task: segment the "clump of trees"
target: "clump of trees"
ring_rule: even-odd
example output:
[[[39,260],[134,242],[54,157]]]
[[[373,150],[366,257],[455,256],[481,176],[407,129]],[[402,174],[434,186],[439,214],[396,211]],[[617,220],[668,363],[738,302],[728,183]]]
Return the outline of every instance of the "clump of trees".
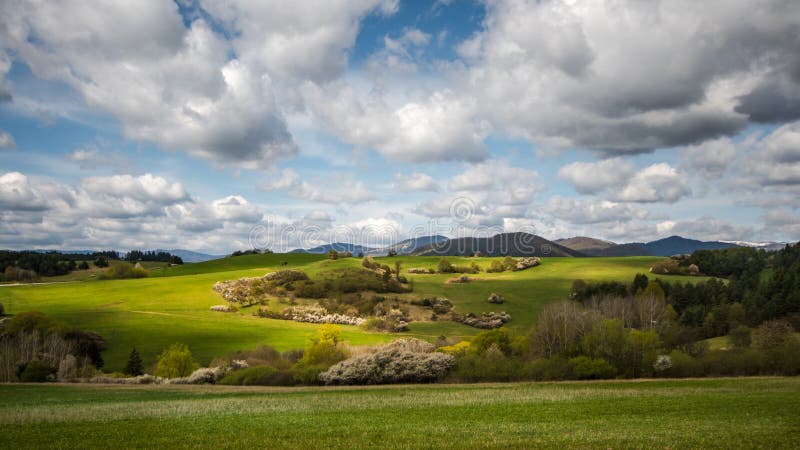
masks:
[[[112,265],[102,274],[100,276],[101,279],[120,279],[143,278],[148,277],[148,271],[139,264],[134,265],[127,262],[119,262]]]
[[[62,380],[69,381],[78,378],[87,378],[92,376],[97,368],[101,368],[104,363],[100,353],[105,349],[105,343],[101,336],[94,332],[72,329],[51,317],[39,312],[21,312],[3,323],[3,327],[0,331],[0,382],[26,381],[37,382]]]
[[[437,265],[437,272],[443,274],[452,273],[475,274],[480,272],[481,270],[480,266],[477,263],[473,262],[468,266],[456,266],[449,262],[446,258],[442,258]]]
[[[133,263],[140,261],[165,262],[172,264],[183,264],[183,260],[179,256],[173,255],[168,252],[160,251],[148,251],[132,250],[124,255],[124,260]]]

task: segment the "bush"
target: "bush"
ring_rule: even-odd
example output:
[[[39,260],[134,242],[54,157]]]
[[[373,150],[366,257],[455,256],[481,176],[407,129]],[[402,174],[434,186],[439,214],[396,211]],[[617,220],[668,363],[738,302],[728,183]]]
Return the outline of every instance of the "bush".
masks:
[[[785,320],[771,320],[760,324],[752,334],[753,345],[757,348],[762,349],[767,349],[776,348],[784,345],[791,336],[794,330],[789,322]]]
[[[107,269],[105,273],[101,275],[101,278],[108,279],[120,279],[143,278],[148,276],[148,272],[139,265],[135,266],[126,262],[119,262]]]
[[[455,358],[451,355],[440,353],[433,353],[433,345],[426,342],[413,339],[402,339],[380,348],[374,353],[356,356],[340,362],[334,365],[319,375],[319,379],[327,384],[378,384],[415,382],[421,383],[438,381],[455,363]]]
[[[42,335],[46,335],[63,331],[65,326],[53,318],[38,311],[28,311],[17,314],[5,323],[5,333],[13,336],[22,333],[27,333],[37,331]]]
[[[574,374],[577,379],[606,379],[611,378],[616,374],[616,369],[609,363],[605,360],[601,358],[596,359],[585,356],[579,356],[568,360],[571,366]]]
[[[4,306],[1,302],[0,305],[0,316],[4,316],[5,315],[5,311]]]
[[[495,293],[491,293],[487,300],[489,303],[496,304],[500,304],[504,303],[505,300],[503,296]]]
[[[504,356],[503,353],[493,346],[483,354],[469,354],[459,359],[456,367],[450,376],[455,380],[467,382],[494,381],[517,381],[525,378],[526,374],[524,370],[521,360]]]
[[[489,268],[486,271],[489,273],[499,273],[505,271],[505,268],[503,264],[500,260],[493,260],[490,264]]]
[[[446,259],[442,258],[438,263],[437,268],[439,273],[454,273],[455,271],[455,267]]]
[[[21,372],[20,370],[19,378],[21,382],[43,382],[55,380],[54,376],[58,370],[45,362],[37,360],[33,360],[23,366]]]
[[[253,385],[276,386],[292,386],[296,384],[292,373],[287,370],[280,370],[270,366],[255,366],[244,369],[231,372],[219,381],[218,384],[225,385]]]
[[[728,338],[729,343],[733,349],[745,349],[750,347],[751,343],[751,329],[744,325],[740,325],[730,331]]]
[[[164,378],[176,378],[188,376],[200,367],[194,360],[191,352],[186,345],[175,343],[167,349],[159,356],[155,373],[156,376]]]

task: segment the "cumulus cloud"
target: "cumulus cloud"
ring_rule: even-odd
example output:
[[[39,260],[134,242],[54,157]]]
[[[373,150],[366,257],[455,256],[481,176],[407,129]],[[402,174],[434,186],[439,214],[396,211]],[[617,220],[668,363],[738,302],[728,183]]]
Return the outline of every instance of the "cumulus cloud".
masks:
[[[253,226],[262,220],[264,212],[240,195],[232,195],[209,202],[191,197],[180,184],[152,174],[137,176],[125,175],[84,178],[77,186],[34,180],[21,173],[11,172],[0,175],[0,245],[12,248],[28,248],[32,246],[62,246],[66,248],[165,248],[178,246],[210,251],[227,251],[233,248],[249,248],[248,236]]]
[[[363,102],[350,86],[329,87],[325,89],[311,85],[306,85],[305,96],[316,118],[341,139],[363,149],[374,149],[390,160],[416,163],[446,161],[480,161],[489,156],[483,141],[488,134],[487,125],[478,118],[475,102],[468,97],[460,96],[449,90],[436,91],[421,100],[404,102],[397,106],[391,106],[383,101]]]
[[[689,146],[682,150],[681,154],[682,166],[691,171],[699,172],[709,178],[720,178],[733,161],[737,154],[737,147],[728,137],[724,137]]]
[[[574,224],[592,224],[612,222],[627,222],[633,220],[643,220],[649,218],[650,214],[647,210],[629,205],[605,201],[598,201],[583,199],[568,198],[559,196],[552,196],[544,205],[543,210],[555,217]]]
[[[796,76],[797,42],[791,38],[800,23],[800,4],[768,0],[738,5],[723,1],[629,2],[598,1],[588,2],[506,0],[488,3],[485,29],[461,44],[459,51],[467,65],[459,77],[495,127],[542,144],[564,148],[586,148],[609,154],[626,154],[697,143],[709,139],[738,132],[747,124],[748,114],[755,114],[746,101],[736,110],[742,96],[750,94],[757,81],[793,72]],[[794,75],[790,88],[795,91],[798,78]]]
[[[757,183],[763,186],[769,186],[779,188],[792,188],[800,186],[800,121],[781,126],[767,135],[760,141],[754,145],[755,149],[749,154],[744,171]]]
[[[259,184],[259,189],[269,192],[274,191],[286,191],[287,195],[293,198],[316,202],[336,204],[344,203],[349,204],[354,204],[368,202],[377,198],[362,181],[354,182],[347,177],[330,175],[337,180],[332,182],[338,187],[333,189],[321,187],[313,183],[303,180],[294,169],[284,169],[279,176]]]
[[[12,148],[16,146],[15,142],[12,135],[4,130],[0,129],[0,149],[5,148]]]
[[[591,162],[577,162],[571,163],[560,168],[558,172],[558,177],[563,180],[570,182],[580,194],[593,194],[622,185],[628,179],[634,174],[635,168],[631,162],[621,158],[612,158],[593,163]]]
[[[395,175],[395,180],[394,187],[399,190],[404,192],[427,191],[437,192],[440,188],[435,179],[429,175],[423,173],[415,172],[408,175],[399,173]]]
[[[674,203],[683,197],[691,194],[688,178],[666,163],[657,163],[643,169],[634,175],[617,195],[611,196],[620,201],[645,203],[662,202]]]

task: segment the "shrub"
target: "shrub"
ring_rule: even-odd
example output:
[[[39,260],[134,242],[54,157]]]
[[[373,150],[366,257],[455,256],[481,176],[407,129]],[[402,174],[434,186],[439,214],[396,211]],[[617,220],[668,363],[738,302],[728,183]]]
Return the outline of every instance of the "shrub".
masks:
[[[451,375],[454,380],[469,382],[490,381],[517,381],[525,378],[526,374],[523,369],[523,365],[520,359],[505,357],[502,352],[496,349],[496,347],[492,347],[483,354],[468,354],[460,358],[456,366]]]
[[[451,355],[440,353],[432,353],[434,345],[414,339],[396,341],[378,349],[375,353],[359,355],[337,363],[319,375],[319,379],[326,384],[379,384],[413,382],[432,382],[441,378],[449,369],[455,365],[455,358]]]
[[[672,366],[672,358],[668,355],[659,355],[654,363],[653,368],[656,373],[662,373],[668,371]]]
[[[438,347],[437,351],[459,357],[466,355],[470,347],[470,341],[461,341],[453,345],[447,346]]]
[[[572,371],[577,379],[605,379],[613,377],[617,370],[609,363],[605,360],[601,358],[596,359],[585,356],[579,356],[569,360],[570,365],[572,365]]]
[[[672,259],[665,259],[667,260],[658,261],[650,268],[650,272],[656,274],[685,274],[685,269],[679,265],[679,261]]]
[[[143,278],[148,276],[148,272],[137,263],[137,267],[127,262],[119,262],[108,268],[105,273],[101,275],[101,278],[110,279],[120,279]]]
[[[287,370],[280,370],[270,366],[255,366],[228,373],[225,377],[219,380],[218,384],[225,385],[257,385],[280,386],[291,386],[296,384],[293,374]]]
[[[502,272],[506,269],[505,268],[503,264],[500,260],[493,260],[490,264],[489,268],[486,271],[489,273],[498,273]]]
[[[211,311],[228,313],[231,312],[235,312],[239,310],[234,306],[230,305],[214,305],[210,307]]]
[[[511,320],[511,316],[505,312],[487,312],[480,315],[482,316],[476,316],[471,313],[469,313],[463,316],[455,317],[454,320],[455,320],[469,326],[482,329],[488,329],[499,328],[504,324]]]
[[[528,377],[537,380],[567,380],[574,379],[573,366],[568,360],[559,356],[551,358],[546,358],[538,359],[534,361],[524,369]]]
[[[187,377],[174,378],[167,381],[168,384],[191,384],[195,385],[200,384],[213,384],[220,380],[230,371],[230,368],[222,367],[214,367],[212,368],[200,368],[195,370]]]
[[[752,334],[752,340],[753,344],[756,348],[763,349],[777,348],[785,344],[793,332],[793,328],[789,322],[785,320],[770,320],[759,325]]]
[[[735,349],[742,349],[749,348],[751,344],[751,330],[748,326],[740,325],[731,330],[728,337],[729,344]]]
[[[173,378],[186,377],[199,368],[198,364],[194,360],[190,350],[186,345],[175,343],[167,349],[159,356],[155,373],[156,376],[164,378]]]
[[[19,377],[20,381],[25,382],[41,382],[52,381],[58,369],[43,361],[33,360],[24,365],[24,366],[20,372]]]
[[[22,333],[28,333],[36,331],[43,335],[59,332],[64,330],[64,326],[53,318],[38,311],[28,311],[17,314],[5,323],[5,333],[13,336]]]
[[[4,316],[5,315],[5,311],[4,306],[1,302],[0,305],[0,316]]]
[[[495,293],[491,293],[488,298],[487,300],[489,303],[496,304],[501,304],[505,301],[504,297],[500,295]]]
[[[438,263],[437,267],[439,273],[454,273],[455,271],[455,267],[446,259],[442,258]]]
[[[334,325],[330,325],[326,324],[321,326],[317,331],[317,335],[311,339],[309,347],[305,350],[301,361],[305,366],[310,367],[320,365],[326,368],[333,364],[346,359],[348,355],[346,350],[341,345],[340,328]]]

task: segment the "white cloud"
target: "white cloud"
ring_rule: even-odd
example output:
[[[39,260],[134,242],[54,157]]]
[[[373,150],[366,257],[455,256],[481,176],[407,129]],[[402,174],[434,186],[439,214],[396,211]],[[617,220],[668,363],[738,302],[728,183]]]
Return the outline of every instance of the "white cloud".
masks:
[[[649,218],[650,214],[647,210],[626,204],[603,201],[569,198],[558,196],[553,196],[548,199],[543,208],[544,212],[573,224],[590,224],[614,222],[627,222],[633,220],[644,220]]]
[[[338,187],[332,189],[322,187],[302,179],[298,173],[292,169],[284,169],[278,177],[259,184],[259,189],[266,191],[285,191],[290,197],[314,202],[337,204],[341,203],[352,204],[363,203],[377,198],[373,192],[361,181],[354,182],[347,177],[331,175],[329,181]]]
[[[5,148],[12,148],[16,146],[15,142],[12,135],[5,131],[0,129],[0,149]]]
[[[330,87],[324,90],[316,86],[306,85],[305,96],[314,114],[323,124],[340,138],[362,149],[375,149],[389,160],[418,163],[444,161],[480,161],[488,156],[484,141],[488,133],[487,125],[476,117],[475,101],[447,90],[437,91],[418,101],[408,101],[393,108],[382,101],[363,103],[351,87]]]
[[[686,196],[691,195],[688,178],[666,163],[657,163],[644,168],[632,177],[618,194],[612,194],[612,197],[619,201],[648,203],[655,202],[664,202],[673,203]]]
[[[737,153],[736,145],[727,137],[723,137],[687,147],[681,152],[682,165],[690,170],[699,172],[709,178],[719,178],[731,164],[735,158]]]
[[[747,125],[749,108],[736,110],[742,96],[750,93],[759,82],[792,73],[800,62],[794,41],[788,38],[800,23],[800,5],[790,2],[764,1],[743,3],[720,1],[627,2],[603,1],[586,2],[509,0],[488,2],[484,29],[458,47],[467,67],[454,72],[464,90],[476,99],[482,114],[499,130],[554,148],[585,148],[608,154],[627,154],[685,145],[737,132]],[[800,93],[796,75],[786,89]]]
[[[402,173],[395,174],[395,180],[394,187],[399,190],[404,192],[427,191],[438,192],[440,188],[435,179],[429,175],[423,173],[415,172],[408,175],[400,174]]]
[[[621,185],[634,174],[635,168],[632,163],[621,158],[612,158],[593,163],[589,162],[577,162],[571,163],[560,168],[558,172],[558,177],[571,183],[580,194],[595,194],[611,188],[617,187]]]

